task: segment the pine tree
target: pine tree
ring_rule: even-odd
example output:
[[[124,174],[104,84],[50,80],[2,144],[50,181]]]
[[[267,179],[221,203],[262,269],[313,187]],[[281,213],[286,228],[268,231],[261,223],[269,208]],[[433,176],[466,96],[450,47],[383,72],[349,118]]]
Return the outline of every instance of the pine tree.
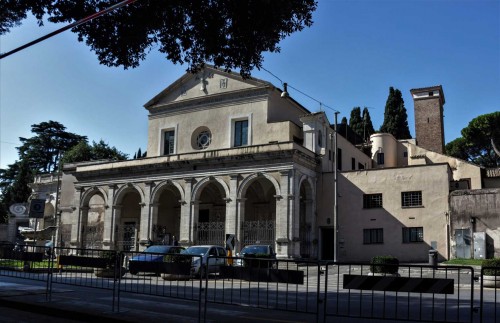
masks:
[[[140,146],[136,154],[137,158],[142,158],[142,154]]]
[[[404,102],[402,96],[401,91],[390,86],[389,95],[386,103],[384,115],[384,121],[380,129],[380,132],[392,134],[396,139],[410,139],[411,137],[408,125],[406,108],[404,106]]]

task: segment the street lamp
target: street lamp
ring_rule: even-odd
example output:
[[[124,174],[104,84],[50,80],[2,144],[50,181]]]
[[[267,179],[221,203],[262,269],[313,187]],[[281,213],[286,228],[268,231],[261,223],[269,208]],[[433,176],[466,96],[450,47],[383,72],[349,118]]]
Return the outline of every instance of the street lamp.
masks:
[[[338,161],[339,155],[338,157],[337,123],[337,118],[340,111],[336,111],[334,114],[335,117],[334,122],[334,157],[335,155],[334,163],[335,161],[334,170],[334,227],[334,261],[337,262],[338,256],[337,258],[338,250],[338,200],[337,202],[338,194],[338,179],[337,177]]]

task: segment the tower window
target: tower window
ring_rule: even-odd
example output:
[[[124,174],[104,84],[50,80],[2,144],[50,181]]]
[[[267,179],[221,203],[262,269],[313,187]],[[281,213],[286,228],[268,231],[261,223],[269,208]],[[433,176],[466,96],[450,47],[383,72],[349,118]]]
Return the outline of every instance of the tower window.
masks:
[[[427,94],[430,96],[434,96],[434,92],[432,91],[431,91]]]

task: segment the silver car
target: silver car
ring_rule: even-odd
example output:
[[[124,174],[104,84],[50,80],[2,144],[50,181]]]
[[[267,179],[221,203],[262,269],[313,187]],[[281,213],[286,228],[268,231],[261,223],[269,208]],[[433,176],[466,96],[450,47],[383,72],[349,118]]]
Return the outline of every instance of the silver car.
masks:
[[[185,254],[194,256],[192,260],[191,270],[191,274],[195,276],[205,277],[207,274],[214,273],[218,273],[221,267],[226,265],[226,252],[224,248],[220,246],[210,245],[199,245],[195,246],[191,246],[181,252],[181,254]]]

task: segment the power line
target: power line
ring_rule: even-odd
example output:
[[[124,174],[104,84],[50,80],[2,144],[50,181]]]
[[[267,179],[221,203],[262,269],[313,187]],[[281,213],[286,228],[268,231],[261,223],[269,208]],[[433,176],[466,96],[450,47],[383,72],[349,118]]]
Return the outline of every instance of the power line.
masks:
[[[286,83],[288,87],[293,89],[303,95],[316,102],[320,104],[320,109],[323,107],[325,107],[335,112],[341,112],[327,105],[315,98],[296,88],[292,86],[288,83]],[[280,78],[270,71],[264,68],[265,67],[261,67],[259,68],[265,71],[280,81],[283,86],[284,83]]]
[[[47,39],[54,36],[67,30],[78,26],[87,22],[92,19],[97,18],[109,12],[127,5],[137,1],[138,0],[124,0],[108,8],[95,13],[68,25],[48,34],[8,52],[0,55],[0,59],[2,59],[13,54]]]

